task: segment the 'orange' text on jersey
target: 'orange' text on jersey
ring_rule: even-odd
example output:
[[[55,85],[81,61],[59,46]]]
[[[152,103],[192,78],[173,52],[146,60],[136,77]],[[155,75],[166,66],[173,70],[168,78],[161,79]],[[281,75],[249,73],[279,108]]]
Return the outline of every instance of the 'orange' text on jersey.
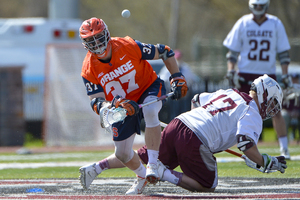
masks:
[[[81,76],[93,83],[101,85],[104,91],[106,98],[106,100],[111,101],[115,95],[119,95],[125,98],[133,100],[138,101],[140,97],[147,88],[157,79],[157,75],[149,63],[145,60],[141,59],[142,55],[140,49],[133,39],[128,36],[124,38],[115,37],[111,38],[112,48],[112,57],[109,63],[100,62],[94,54],[88,52],[83,62]]]

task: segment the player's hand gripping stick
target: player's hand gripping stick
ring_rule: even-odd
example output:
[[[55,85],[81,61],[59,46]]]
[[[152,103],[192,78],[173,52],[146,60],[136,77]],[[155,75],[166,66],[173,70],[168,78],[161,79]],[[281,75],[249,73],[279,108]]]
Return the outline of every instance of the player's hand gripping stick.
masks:
[[[113,124],[124,120],[127,116],[128,114],[127,110],[121,107],[116,108],[114,107],[113,106],[110,110],[108,107],[102,107],[100,111],[100,117],[101,125],[103,128],[107,128]],[[154,103],[165,99],[170,97],[174,95],[174,93],[172,92],[170,93],[169,93],[151,101],[141,104],[138,105],[139,108],[141,108]]]
[[[283,156],[275,157],[270,156],[266,154],[261,154],[263,155],[264,163],[265,166],[264,167],[260,166],[256,163],[249,159],[247,156],[231,150],[229,149],[225,150],[225,151],[231,154],[235,155],[244,159],[247,166],[251,168],[255,169],[263,173],[270,173],[279,171],[282,173],[284,173],[286,168],[287,168],[286,162]]]

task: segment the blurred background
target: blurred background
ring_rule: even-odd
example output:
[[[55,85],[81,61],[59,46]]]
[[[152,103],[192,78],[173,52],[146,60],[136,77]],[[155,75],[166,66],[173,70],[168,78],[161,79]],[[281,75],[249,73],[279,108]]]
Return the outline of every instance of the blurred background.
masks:
[[[191,71],[197,78],[193,79],[188,96],[177,102],[167,102],[160,114],[161,121],[168,123],[173,117],[189,109],[191,97],[197,92],[212,91],[222,88],[228,88],[228,84],[224,77],[227,70],[225,56],[228,50],[221,44],[234,24],[242,15],[250,13],[247,0],[145,0],[141,1],[125,0],[14,0],[0,0],[0,146],[22,146],[27,138],[41,139],[46,146],[101,145],[106,145],[112,142],[109,134],[99,128],[99,118],[90,110],[89,101],[80,75],[81,65],[86,53],[78,36],[78,30],[83,20],[93,17],[102,18],[108,26],[111,36],[123,37],[127,35],[142,42],[154,44],[160,43],[169,45],[173,49],[180,50],[182,60],[190,67]],[[293,72],[300,74],[300,0],[271,0],[268,13],[275,15],[283,22],[291,45],[290,53],[292,62],[290,66]],[[158,74],[163,67],[163,62],[150,62]],[[120,13],[125,9],[131,10],[130,18],[123,18]],[[280,67],[277,74],[281,74]]]

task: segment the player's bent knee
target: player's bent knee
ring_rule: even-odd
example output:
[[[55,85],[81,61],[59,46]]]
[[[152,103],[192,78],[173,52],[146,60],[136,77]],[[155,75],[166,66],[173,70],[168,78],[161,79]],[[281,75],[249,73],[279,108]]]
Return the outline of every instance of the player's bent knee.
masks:
[[[160,123],[159,119],[158,114],[162,107],[162,103],[163,102],[159,101],[158,102],[151,104],[147,106],[143,107],[143,113],[146,127],[150,128],[158,126]],[[156,96],[149,96],[143,101],[146,102],[147,102],[157,98]]]
[[[126,163],[130,161],[133,157],[134,156],[134,152],[132,149],[129,151],[120,151],[116,150],[115,153],[116,158],[118,158],[122,163]]]

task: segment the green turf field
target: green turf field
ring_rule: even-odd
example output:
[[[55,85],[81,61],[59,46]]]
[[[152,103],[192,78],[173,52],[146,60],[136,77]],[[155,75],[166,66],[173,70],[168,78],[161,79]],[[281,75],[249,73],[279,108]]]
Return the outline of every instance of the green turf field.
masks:
[[[0,164],[24,165],[30,163],[51,163],[74,162],[96,162],[108,156],[114,152],[110,151],[103,151],[101,152],[77,152],[55,153],[19,155],[15,153],[0,154]],[[287,161],[288,168],[283,175],[279,172],[268,174],[264,174],[248,167],[246,165],[241,158],[241,162],[230,162],[218,163],[218,173],[220,177],[241,177],[284,178],[300,178],[300,160],[293,160]],[[78,168],[81,166],[76,167],[44,167],[36,168],[14,169],[0,169],[0,179],[27,179],[62,178],[78,178],[79,174]],[[259,143],[258,146],[261,153],[266,153],[273,156],[277,156],[280,155],[278,143],[276,141],[276,136],[272,129],[264,130],[263,142]],[[114,178],[121,177],[135,177],[134,173],[126,168],[120,169],[111,169],[103,172],[99,177],[110,177]],[[295,143],[290,144],[289,148],[291,156],[300,156],[300,145],[298,145]],[[223,151],[222,153],[215,154],[216,157],[236,157]],[[231,150],[238,151],[238,149],[234,146]],[[180,168],[175,169],[180,171]]]

